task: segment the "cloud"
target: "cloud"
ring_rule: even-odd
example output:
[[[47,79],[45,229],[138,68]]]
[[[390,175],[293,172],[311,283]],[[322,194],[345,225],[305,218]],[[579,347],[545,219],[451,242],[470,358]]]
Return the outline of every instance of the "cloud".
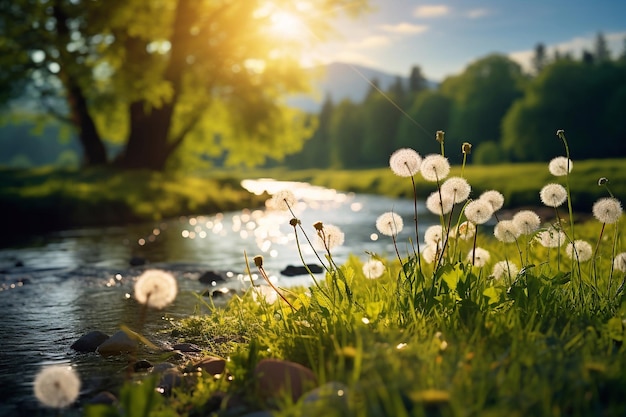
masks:
[[[575,37],[569,40],[553,44],[544,44],[546,51],[546,55],[550,60],[557,50],[560,54],[569,53],[576,57],[580,57],[583,50],[592,51],[594,50],[597,33],[588,35]],[[621,53],[623,46],[624,39],[626,36],[626,31],[621,32],[615,32],[604,34],[608,47],[611,52],[614,58]],[[511,59],[519,63],[525,71],[532,71],[532,59],[535,54],[534,48],[530,50],[516,51],[508,54]]]
[[[444,5],[421,5],[414,9],[413,16],[420,18],[434,18],[444,16],[449,14],[451,10],[448,6]]]
[[[487,9],[481,8],[477,9],[473,9],[468,11],[467,13],[467,17],[471,19],[476,19],[484,17],[492,13],[491,12],[491,11]]]
[[[387,32],[399,34],[418,34],[427,31],[429,27],[426,25],[420,25],[403,22],[393,25],[387,24],[379,26],[381,29]]]

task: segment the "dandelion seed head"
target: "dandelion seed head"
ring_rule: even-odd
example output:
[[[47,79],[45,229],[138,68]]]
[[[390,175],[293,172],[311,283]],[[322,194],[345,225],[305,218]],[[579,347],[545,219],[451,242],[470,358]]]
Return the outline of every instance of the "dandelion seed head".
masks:
[[[530,210],[521,210],[514,215],[512,220],[518,228],[521,234],[529,235],[535,232],[540,226],[541,222],[540,218],[534,211]]]
[[[462,145],[462,153],[467,155],[471,153],[472,144],[468,142],[464,142]]]
[[[551,227],[546,230],[540,232],[537,236],[538,241],[543,247],[550,248],[556,248],[562,246],[565,241],[566,241],[566,237],[563,231],[555,229],[554,227]]]
[[[425,157],[422,161],[420,171],[424,179],[431,182],[440,181],[446,178],[450,171],[450,165],[446,157],[436,154],[432,154]]]
[[[516,223],[511,220],[502,220],[497,223],[494,229],[494,235],[499,242],[510,243],[515,242],[521,233],[519,228]]]
[[[516,264],[506,260],[500,261],[495,264],[492,271],[492,276],[497,280],[507,277],[511,278],[515,277],[518,273],[519,269]]]
[[[541,189],[540,194],[540,198],[542,202],[545,206],[552,207],[559,207],[566,201],[567,197],[567,190],[563,186],[559,184],[552,183],[546,185]]]
[[[445,132],[440,130],[439,129],[436,133],[436,139],[439,143],[443,143],[444,141]]]
[[[567,175],[572,171],[573,165],[572,161],[566,157],[560,156],[561,157],[556,157],[551,160],[548,167],[550,173],[555,176],[563,176]]]
[[[339,227],[329,224],[325,224],[322,229],[317,231],[318,239],[318,248],[324,250],[330,250],[336,247],[343,245],[345,238],[344,234]]]
[[[461,239],[466,240],[473,238],[476,232],[476,227],[473,223],[468,221],[464,221],[459,225],[458,230],[458,235]]]
[[[604,177],[602,177],[598,179],[598,186],[602,186],[608,183],[610,183],[609,182],[608,178]]]
[[[436,215],[442,216],[448,213],[452,210],[454,203],[452,196],[448,194],[441,194],[436,191],[429,195],[429,196],[426,200],[425,204],[428,210],[432,213]]]
[[[440,244],[443,240],[443,229],[441,225],[432,225],[426,229],[424,238],[427,245],[433,244],[435,245]]]
[[[376,221],[376,227],[379,232],[384,235],[389,236],[396,236],[402,231],[403,227],[403,221],[401,217],[397,214],[393,212],[386,212],[379,216]]]
[[[491,206],[494,212],[498,211],[503,206],[504,202],[504,196],[499,192],[495,190],[489,190],[484,192],[480,195],[479,200],[483,200],[488,202]]]
[[[580,262],[585,262],[592,258],[592,246],[588,242],[581,240],[576,240],[572,243],[569,243],[566,247],[566,253],[570,258]]]
[[[626,272],[626,252],[623,252],[616,255],[613,261],[613,265],[614,269],[615,269],[622,272]]]
[[[493,214],[493,210],[492,205],[487,202],[488,201],[482,199],[478,199],[470,202],[466,205],[464,211],[465,215],[469,221],[475,224],[482,224],[487,222],[491,218]]]
[[[435,261],[437,257],[440,252],[440,248],[437,245],[433,244],[429,244],[424,247],[423,248],[421,253],[423,258],[426,263],[431,264]]]
[[[444,182],[441,186],[441,191],[442,195],[449,195],[453,199],[454,203],[459,203],[466,200],[469,196],[471,191],[471,187],[467,180],[463,178],[459,177],[451,177]]]
[[[422,160],[421,156],[414,150],[410,148],[402,148],[397,150],[390,156],[389,164],[393,173],[401,177],[411,177],[419,171]]]
[[[490,253],[486,250],[477,246],[476,248],[469,251],[467,258],[467,262],[472,262],[472,258],[474,261],[474,266],[479,267],[484,267],[490,259]]]
[[[256,285],[253,289],[252,295],[254,300],[258,302],[264,300],[268,304],[274,304],[278,299],[278,295],[276,291],[268,285]]]
[[[364,263],[362,269],[364,274],[366,278],[370,279],[374,279],[379,278],[383,274],[385,270],[385,265],[379,260],[375,259],[371,259]]]
[[[292,209],[297,204],[297,200],[295,196],[292,191],[288,190],[282,190],[272,195],[269,201],[268,207],[277,210],[287,210]]]
[[[592,212],[595,218],[602,223],[611,224],[616,223],[620,218],[623,212],[621,204],[618,200],[612,197],[608,197],[606,198],[602,198],[595,202],[592,209]]]
[[[161,309],[167,306],[173,302],[177,296],[178,288],[176,278],[171,274],[162,270],[150,269],[143,272],[137,279],[134,286],[134,291],[135,299],[140,303],[152,308]]]
[[[36,376],[34,382],[34,393],[39,402],[45,406],[60,409],[68,406],[75,402],[80,392],[81,382],[76,372],[71,367],[64,365],[47,366],[41,369]]]

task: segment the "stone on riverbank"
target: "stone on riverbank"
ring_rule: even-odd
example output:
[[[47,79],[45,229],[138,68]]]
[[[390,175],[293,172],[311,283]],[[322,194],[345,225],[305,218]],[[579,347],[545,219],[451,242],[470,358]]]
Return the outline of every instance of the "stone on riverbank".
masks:
[[[95,352],[98,347],[104,342],[110,338],[110,336],[102,332],[98,331],[92,331],[82,336],[71,345],[71,349],[81,352],[85,353],[90,352]]]
[[[186,372],[191,372],[200,369],[212,375],[217,375],[225,373],[226,361],[222,358],[210,356],[207,356],[192,364],[186,368]]]
[[[261,398],[278,398],[282,395],[286,394],[290,394],[294,403],[309,389],[313,388],[317,385],[317,381],[313,371],[297,363],[275,359],[263,359],[257,365],[254,370],[253,375],[258,384],[258,393]]]

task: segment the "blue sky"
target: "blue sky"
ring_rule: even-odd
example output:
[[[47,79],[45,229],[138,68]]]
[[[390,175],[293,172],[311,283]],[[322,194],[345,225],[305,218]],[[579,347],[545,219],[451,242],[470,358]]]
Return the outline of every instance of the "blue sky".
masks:
[[[497,52],[509,55],[524,65],[529,59],[536,44],[542,42],[551,54],[556,47],[563,52],[568,51],[579,57],[582,48],[591,50],[597,33],[603,32],[615,56],[621,52],[626,34],[626,0],[485,0],[481,1],[449,0],[438,2],[411,0],[370,0],[375,10],[354,20],[342,18],[334,24],[341,38],[320,46],[315,51],[315,56],[322,61],[340,61],[366,65],[396,74],[407,75],[413,65],[420,65],[427,78],[439,81],[447,76],[459,73],[471,62],[490,53]]]

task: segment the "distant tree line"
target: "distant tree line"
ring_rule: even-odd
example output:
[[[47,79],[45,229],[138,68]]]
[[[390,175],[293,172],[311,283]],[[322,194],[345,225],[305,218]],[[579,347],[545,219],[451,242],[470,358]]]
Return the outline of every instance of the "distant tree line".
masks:
[[[578,60],[569,54],[556,52],[550,57],[543,44],[536,45],[530,74],[524,73],[520,65],[504,55],[495,54],[484,57],[470,64],[461,74],[448,77],[436,88],[429,88],[418,65],[411,69],[408,86],[399,80],[384,92],[379,91],[376,80],[372,80],[372,88],[364,100],[358,103],[347,99],[335,103],[331,96],[326,97],[320,112],[317,129],[298,154],[289,156],[286,161],[289,167],[351,168],[385,166],[392,151],[401,147],[411,147],[423,154],[439,152],[441,147],[435,140],[436,130],[444,130],[446,155],[453,162],[460,162],[462,157],[461,146],[463,142],[471,142],[473,163],[488,164],[501,162],[544,161],[563,152],[562,143],[554,136],[557,129],[565,129],[574,158],[626,157],[626,64],[626,38],[623,51],[615,58],[611,57],[605,38],[598,33],[593,51],[584,51]]]

